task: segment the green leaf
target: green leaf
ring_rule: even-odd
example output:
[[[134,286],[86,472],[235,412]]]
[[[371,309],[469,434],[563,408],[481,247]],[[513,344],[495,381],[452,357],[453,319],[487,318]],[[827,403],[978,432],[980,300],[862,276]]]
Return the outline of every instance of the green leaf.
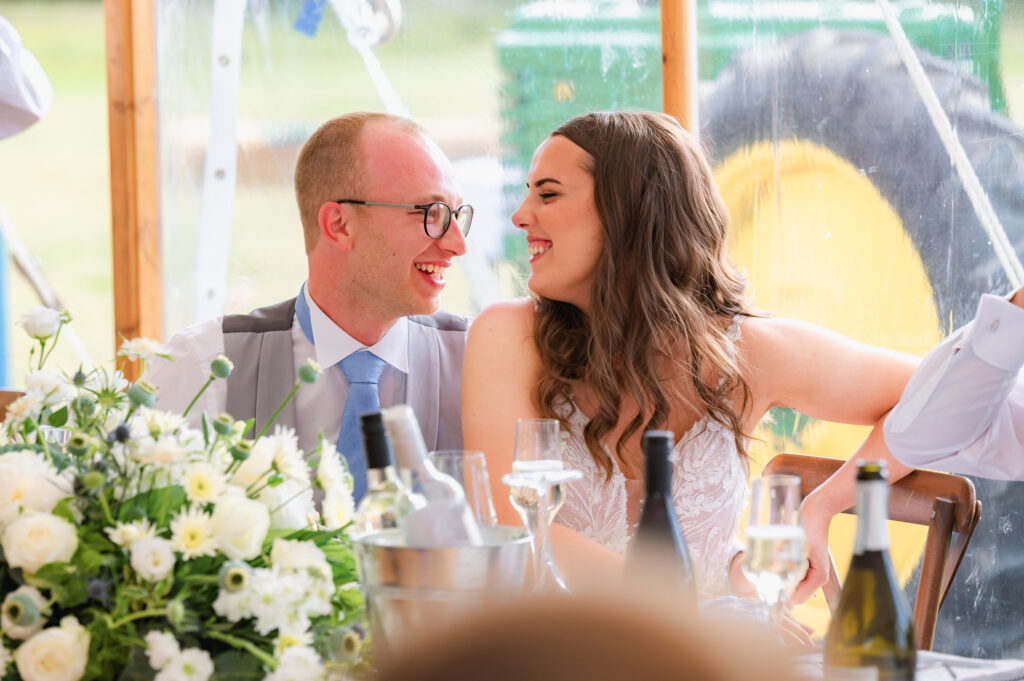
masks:
[[[231,650],[220,654],[214,658],[215,671],[211,677],[211,681],[248,681],[252,679],[262,679],[266,674],[258,660],[251,655],[235,650]]]
[[[180,509],[186,502],[186,496],[183,486],[175,484],[169,487],[154,488],[125,501],[123,507],[131,509],[126,520],[132,520],[144,517],[156,521],[161,517],[161,513],[173,513]]]
[[[75,497],[67,497],[60,500],[53,509],[52,514],[74,525],[79,524],[71,508],[71,504],[75,501]]]
[[[66,404],[62,408],[50,414],[47,420],[48,425],[55,427],[62,427],[68,422],[68,408]]]
[[[121,673],[118,677],[118,681],[150,681],[155,678],[156,673],[149,664],[143,648],[140,646],[136,645],[131,648],[131,655],[128,663],[123,669]]]

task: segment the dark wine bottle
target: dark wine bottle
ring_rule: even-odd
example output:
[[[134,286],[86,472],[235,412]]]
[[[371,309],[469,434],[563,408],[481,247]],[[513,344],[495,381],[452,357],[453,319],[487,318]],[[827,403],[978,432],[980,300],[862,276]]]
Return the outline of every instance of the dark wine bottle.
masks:
[[[856,504],[858,524],[853,558],[825,641],[825,679],[830,680],[864,679],[893,680],[913,680],[915,673],[916,658],[915,637],[911,612],[901,589],[890,557],[887,518],[889,486],[884,461],[860,462],[857,477]]]
[[[645,465],[645,497],[637,526],[629,548],[626,563],[626,575],[631,581],[649,586],[671,585],[692,600],[696,597],[693,568],[683,533],[673,505],[671,489],[674,436],[672,432],[650,430],[643,433],[642,443]]]

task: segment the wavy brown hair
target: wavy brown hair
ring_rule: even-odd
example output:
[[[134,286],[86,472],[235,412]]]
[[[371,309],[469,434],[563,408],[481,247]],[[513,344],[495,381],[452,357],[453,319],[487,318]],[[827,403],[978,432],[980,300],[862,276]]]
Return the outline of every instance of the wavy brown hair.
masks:
[[[751,397],[725,328],[735,314],[749,314],[743,279],[728,259],[726,249],[727,211],[713,180],[710,166],[696,140],[669,115],[651,112],[600,112],[574,117],[551,134],[567,138],[589,154],[587,170],[593,175],[596,207],[602,223],[604,245],[592,281],[590,318],[573,305],[541,297],[536,300],[537,318],[534,337],[542,368],[534,399],[543,415],[557,418],[572,398],[572,384],[579,381],[590,389],[596,402],[596,411],[582,433],[588,449],[609,480],[613,466],[601,442],[619,421],[624,394],[633,398],[639,408],[615,444],[615,457],[624,465],[624,443],[639,429],[664,429],[673,405],[683,404],[731,429],[741,456],[746,460],[741,418]],[[697,398],[687,397],[676,378],[686,376]],[[739,407],[731,401],[738,388],[741,396]]]

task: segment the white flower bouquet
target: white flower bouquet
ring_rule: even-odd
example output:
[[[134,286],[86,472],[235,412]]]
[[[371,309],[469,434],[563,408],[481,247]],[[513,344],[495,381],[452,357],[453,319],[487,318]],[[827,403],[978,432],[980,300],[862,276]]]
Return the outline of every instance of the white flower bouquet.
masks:
[[[152,679],[159,681],[206,681],[214,675],[219,679],[315,680],[337,678],[360,671],[364,612],[363,597],[356,587],[353,550],[345,531],[352,514],[351,477],[333,446],[324,441],[307,457],[297,447],[295,433],[280,426],[249,441],[242,436],[252,425],[221,414],[194,430],[181,415],[153,410],[156,390],[144,381],[129,383],[118,371],[79,371],[69,378],[43,368],[48,353],[70,315],[39,309],[23,317],[22,325],[38,344],[38,361],[27,376],[25,395],[10,405],[4,419],[0,463],[0,680],[69,681]],[[138,339],[122,343],[121,356],[145,362],[167,351],[155,341]],[[209,382],[227,377],[232,366],[223,356],[213,363]],[[324,518],[313,511],[312,485],[325,490]],[[319,370],[304,366],[298,384],[316,381]],[[319,461],[313,484],[310,461]],[[56,431],[71,435],[65,441],[54,436]]]

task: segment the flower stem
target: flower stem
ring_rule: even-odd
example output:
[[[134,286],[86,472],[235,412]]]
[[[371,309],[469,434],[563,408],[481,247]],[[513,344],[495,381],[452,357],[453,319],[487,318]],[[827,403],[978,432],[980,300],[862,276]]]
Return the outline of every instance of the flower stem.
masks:
[[[107,521],[112,526],[116,524],[114,519],[106,497],[106,490],[102,489],[97,496]]]
[[[254,440],[258,440],[264,435],[280,414],[284,408],[296,394],[301,384],[301,381],[297,382],[288,395],[278,407],[268,420]]]
[[[250,653],[265,665],[271,669],[277,668],[277,661],[269,654],[250,642],[240,638],[214,630],[208,630],[204,633],[209,637],[229,644],[234,647],[242,649]]]
[[[193,398],[184,411],[181,417],[186,417],[191,409],[209,386],[216,378],[211,374],[205,383]]]
[[[111,629],[117,629],[124,625],[136,620],[151,617],[166,617],[169,613],[169,608],[159,608],[161,609],[144,610],[129,614],[115,621],[108,621],[108,627]]]

